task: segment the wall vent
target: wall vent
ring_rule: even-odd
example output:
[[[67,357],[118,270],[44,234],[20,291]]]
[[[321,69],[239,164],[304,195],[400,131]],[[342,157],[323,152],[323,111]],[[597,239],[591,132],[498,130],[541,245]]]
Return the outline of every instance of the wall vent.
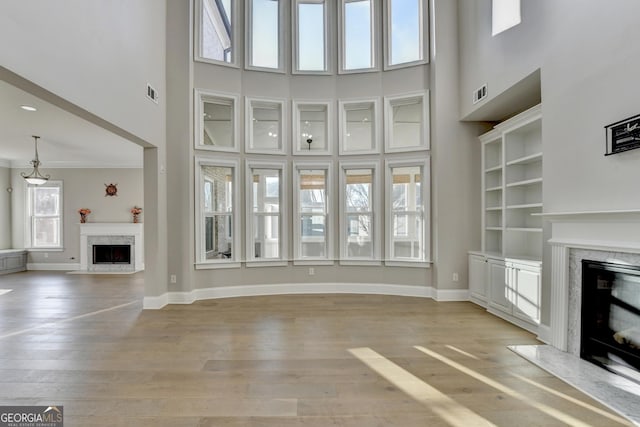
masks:
[[[473,91],[473,104],[477,103],[486,97],[488,93],[487,88],[487,84],[484,84],[484,85],[477,89]]]
[[[147,91],[146,96],[151,100],[157,104],[158,104],[158,92],[149,84],[147,84]]]

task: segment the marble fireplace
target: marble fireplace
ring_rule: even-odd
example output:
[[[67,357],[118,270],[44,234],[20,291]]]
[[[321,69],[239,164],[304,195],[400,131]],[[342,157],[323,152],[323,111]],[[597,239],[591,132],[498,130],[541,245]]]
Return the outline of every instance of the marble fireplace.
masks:
[[[82,223],[80,227],[80,270],[90,272],[121,273],[129,273],[144,270],[144,256],[143,223]]]

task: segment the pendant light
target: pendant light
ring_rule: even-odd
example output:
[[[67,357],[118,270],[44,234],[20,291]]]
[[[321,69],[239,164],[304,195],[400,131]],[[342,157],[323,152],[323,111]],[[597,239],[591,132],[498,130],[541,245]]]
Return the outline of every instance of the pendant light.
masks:
[[[28,184],[39,185],[43,184],[49,180],[50,174],[45,176],[40,173],[39,168],[41,163],[39,160],[37,147],[39,136],[33,136],[35,143],[35,158],[30,162],[33,166],[33,170],[29,174],[21,173],[21,175],[25,180]]]

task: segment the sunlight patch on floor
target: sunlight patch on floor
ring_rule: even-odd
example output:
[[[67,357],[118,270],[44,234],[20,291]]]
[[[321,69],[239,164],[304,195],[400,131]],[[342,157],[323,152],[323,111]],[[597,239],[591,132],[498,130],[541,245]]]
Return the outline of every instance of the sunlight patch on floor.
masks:
[[[0,289],[0,295],[3,295],[8,293],[12,291],[12,289]]]

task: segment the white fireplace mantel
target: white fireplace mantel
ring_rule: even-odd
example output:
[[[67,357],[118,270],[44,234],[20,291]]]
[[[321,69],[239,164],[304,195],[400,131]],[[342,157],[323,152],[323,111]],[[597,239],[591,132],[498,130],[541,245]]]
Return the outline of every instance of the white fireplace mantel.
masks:
[[[541,214],[545,219],[550,221],[552,226],[551,238],[549,242],[551,246],[551,289],[550,344],[563,351],[567,351],[569,327],[569,288],[570,284],[569,265],[570,250],[576,249],[635,254],[640,254],[640,210],[619,211],[579,212],[567,213]]]
[[[88,236],[133,236],[135,249],[133,252],[133,267],[134,271],[144,270],[144,250],[143,227],[143,223],[80,223],[80,269],[87,272],[89,265]]]

